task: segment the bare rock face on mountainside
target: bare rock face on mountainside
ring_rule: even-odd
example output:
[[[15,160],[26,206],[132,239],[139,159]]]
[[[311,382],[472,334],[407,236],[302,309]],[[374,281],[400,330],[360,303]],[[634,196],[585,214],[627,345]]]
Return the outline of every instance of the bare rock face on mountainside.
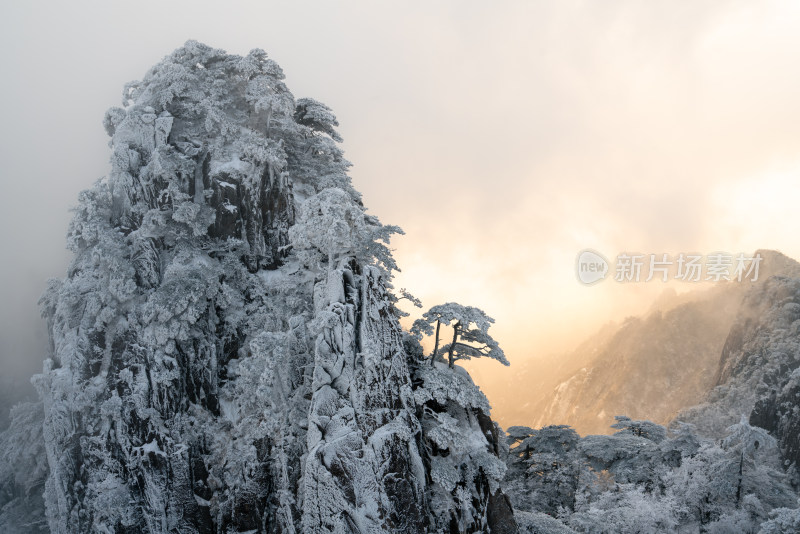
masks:
[[[51,336],[51,353],[34,381],[42,401],[16,406],[8,429],[0,439],[0,530],[5,532],[230,533],[518,532],[510,502],[502,492],[504,435],[489,417],[489,404],[467,375],[440,365],[419,367],[413,343],[405,343],[390,282],[395,265],[387,245],[391,235],[400,231],[367,214],[346,173],[349,165],[337,145],[336,118],[326,106],[311,99],[295,99],[284,84],[282,70],[259,49],[241,58],[189,41],[125,89],[123,107],[110,109],[104,120],[112,150],[110,174],[82,193],[67,239],[75,257],[64,280],[52,281],[42,301]]]

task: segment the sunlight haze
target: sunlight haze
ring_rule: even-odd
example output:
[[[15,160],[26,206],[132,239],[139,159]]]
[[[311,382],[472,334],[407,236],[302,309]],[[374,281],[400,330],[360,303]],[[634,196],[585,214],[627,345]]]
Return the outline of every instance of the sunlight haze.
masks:
[[[478,306],[497,320],[492,330],[512,364],[507,369],[492,361],[469,366],[492,398],[521,361],[570,350],[607,322],[645,311],[665,287],[659,282],[620,284],[610,279],[588,288],[576,281],[575,254],[591,247],[612,261],[620,253],[751,252],[768,247],[800,259],[800,217],[797,213],[800,185],[800,4],[793,2],[409,2],[393,4],[362,2],[18,2],[1,9],[0,167],[2,171],[2,301],[0,367],[25,376],[40,369],[48,347],[36,303],[48,277],[64,277],[68,260],[63,240],[77,193],[108,172],[108,140],[101,123],[106,109],[120,104],[122,87],[189,38],[241,55],[260,47],[282,66],[294,95],[322,100],[337,113],[353,182],[371,213],[406,230],[393,244],[401,270],[393,285],[409,289],[428,307],[448,300]],[[683,292],[693,284],[669,284]]]

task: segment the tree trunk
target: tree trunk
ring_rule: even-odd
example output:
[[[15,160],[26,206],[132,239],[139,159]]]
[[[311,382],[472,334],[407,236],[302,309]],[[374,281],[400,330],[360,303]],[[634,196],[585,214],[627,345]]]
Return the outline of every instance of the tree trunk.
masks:
[[[439,320],[437,320],[436,332],[435,337],[435,344],[433,352],[431,358],[431,366],[434,367],[435,363],[436,356],[438,351],[439,341],[440,326],[441,324]]]
[[[449,367],[451,370],[454,366],[454,351],[456,344],[460,326],[460,322],[457,322],[454,326],[453,339],[449,349],[448,355]]]

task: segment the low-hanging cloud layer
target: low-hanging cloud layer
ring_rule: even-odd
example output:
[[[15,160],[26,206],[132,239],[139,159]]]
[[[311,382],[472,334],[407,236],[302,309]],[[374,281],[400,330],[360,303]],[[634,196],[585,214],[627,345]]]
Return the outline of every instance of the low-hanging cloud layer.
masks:
[[[238,54],[260,46],[283,67],[295,96],[312,96],[332,106],[339,118],[355,185],[374,215],[407,231],[395,244],[400,272],[396,286],[409,288],[429,306],[449,299],[480,306],[497,319],[494,331],[512,362],[570,346],[604,322],[639,311],[664,288],[657,283],[620,285],[610,280],[588,288],[577,282],[573,268],[577,251],[589,247],[613,257],[618,253],[740,252],[772,247],[798,259],[800,178],[800,6],[792,2],[493,2],[406,2],[389,7],[367,2],[137,2],[20,3],[2,8],[0,66],[5,77],[0,89],[0,170],[3,187],[1,216],[3,261],[0,265],[0,371],[27,372],[38,370],[47,347],[35,303],[47,277],[64,275],[67,259],[62,240],[77,193],[107,172],[107,140],[100,124],[105,109],[118,104],[122,86],[190,37]],[[479,371],[502,373],[494,364]]]

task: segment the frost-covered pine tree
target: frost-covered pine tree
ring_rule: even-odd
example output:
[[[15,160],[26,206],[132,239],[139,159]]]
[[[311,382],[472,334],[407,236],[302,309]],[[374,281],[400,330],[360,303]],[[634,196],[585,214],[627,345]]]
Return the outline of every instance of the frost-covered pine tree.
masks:
[[[543,512],[555,516],[562,510],[574,511],[580,471],[581,469],[577,448],[579,436],[572,428],[562,425],[553,425],[536,430],[520,426],[515,426],[508,429],[508,442],[510,449],[507,461],[509,471],[507,477],[508,482],[506,487],[515,509]]]
[[[497,360],[505,365],[509,365],[504,353],[497,342],[488,334],[488,330],[494,320],[481,310],[474,307],[451,302],[438,305],[425,312],[422,317],[414,322],[411,331],[419,340],[425,335],[434,335],[434,346],[431,356],[432,365],[438,357],[446,355],[449,367],[453,369],[455,361],[481,357],[486,357]],[[444,345],[440,345],[440,334],[442,325],[452,327],[452,340]]]

